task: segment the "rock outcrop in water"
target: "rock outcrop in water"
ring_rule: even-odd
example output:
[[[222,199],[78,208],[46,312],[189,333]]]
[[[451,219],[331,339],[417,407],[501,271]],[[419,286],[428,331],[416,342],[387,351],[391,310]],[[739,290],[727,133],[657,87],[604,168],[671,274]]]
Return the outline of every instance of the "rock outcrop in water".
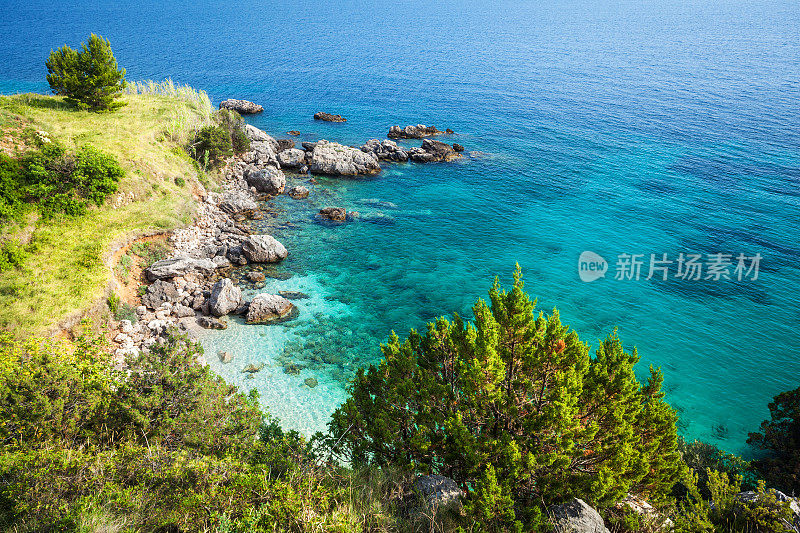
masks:
[[[342,222],[346,221],[347,217],[347,213],[345,208],[337,207],[325,207],[319,211],[319,215],[323,218],[329,220],[337,222]]]
[[[332,114],[324,112],[318,112],[314,114],[314,119],[329,122],[346,122],[347,119],[340,115],[336,114]]]
[[[309,197],[309,190],[304,186],[296,186],[289,189],[287,194],[292,198],[297,199],[301,199]]]
[[[220,109],[227,109],[235,111],[242,115],[247,114],[253,114],[263,112],[263,107],[250,101],[234,99],[228,99],[221,102],[219,106]]]
[[[276,294],[259,294],[250,302],[246,318],[247,324],[267,323],[275,321],[285,317],[293,311],[294,305],[288,300]]]
[[[338,176],[351,176],[377,174],[381,169],[376,157],[370,153],[366,153],[358,149],[342,145],[338,143],[321,140],[313,144],[309,165],[310,173]],[[304,147],[308,143],[303,143]]]
[[[215,316],[220,317],[234,312],[241,306],[243,298],[241,290],[233,284],[229,278],[224,278],[216,282],[212,289],[208,302],[210,312]]]
[[[363,152],[371,154],[380,161],[384,161],[403,162],[408,161],[409,157],[407,152],[398,146],[396,142],[387,139],[382,141],[375,139],[370,139],[365,144],[360,147]]]
[[[291,148],[280,152],[278,155],[278,160],[282,169],[299,169],[305,166],[306,162],[306,153],[302,150],[295,148]]]
[[[439,162],[448,162],[463,156],[454,150],[452,146],[439,141],[428,139],[424,139],[421,147],[417,148],[413,148],[408,151],[409,160],[420,163]]]
[[[242,252],[249,261],[257,263],[275,263],[284,260],[288,255],[287,249],[276,239],[269,235],[250,235],[242,243]]]
[[[387,135],[389,138],[412,139],[420,139],[445,134],[454,134],[453,130],[449,129],[442,131],[438,130],[435,126],[429,126],[422,124],[412,125],[401,128],[396,125],[391,127]]]

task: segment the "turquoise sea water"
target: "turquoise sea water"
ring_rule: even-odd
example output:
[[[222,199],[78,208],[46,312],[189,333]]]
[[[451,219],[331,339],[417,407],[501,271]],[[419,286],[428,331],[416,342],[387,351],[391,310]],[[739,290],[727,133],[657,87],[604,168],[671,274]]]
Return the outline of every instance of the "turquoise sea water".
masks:
[[[378,343],[393,330],[403,333],[449,311],[467,312],[497,274],[507,283],[516,261],[523,266],[528,289],[546,311],[558,305],[564,319],[592,344],[616,326],[626,345],[639,347],[642,376],[650,363],[663,367],[670,402],[680,411],[683,434],[743,452],[745,438],[767,414],[766,404],[775,393],[800,385],[800,243],[800,41],[797,37],[800,9],[790,1],[720,2],[441,2],[209,2],[7,2],[0,20],[0,92],[45,91],[43,62],[49,50],[65,42],[75,45],[93,30],[109,38],[130,79],[165,78],[207,89],[214,101],[233,96],[264,104],[265,112],[249,121],[279,137],[289,130],[303,131],[302,140],[324,138],[357,145],[372,137],[383,137],[391,124],[427,123],[454,129],[471,156],[448,165],[389,165],[375,178],[352,180],[320,179],[308,200],[275,199],[267,205],[274,216],[255,223],[285,243],[291,255],[266,290],[300,290],[312,296],[299,302],[299,319],[279,326],[232,326],[204,338],[211,367],[242,388],[258,387],[264,403],[289,426],[311,431],[324,428],[329,413],[344,397],[343,384],[355,367],[379,359]],[[758,280],[729,281],[645,280],[650,256],[717,253],[762,255]],[[585,284],[578,276],[578,256],[588,249],[606,258],[610,271],[606,278]],[[339,205],[361,212],[361,220],[341,226],[320,226],[312,215],[324,205]],[[618,254],[645,254],[642,280],[613,280]],[[310,116],[319,109],[347,116],[347,124],[315,123]],[[214,354],[223,347],[235,355],[233,363],[221,365]],[[241,370],[249,363],[267,363],[251,380]],[[282,372],[286,361],[306,366],[298,376]],[[319,380],[316,389],[303,385],[309,376]]]

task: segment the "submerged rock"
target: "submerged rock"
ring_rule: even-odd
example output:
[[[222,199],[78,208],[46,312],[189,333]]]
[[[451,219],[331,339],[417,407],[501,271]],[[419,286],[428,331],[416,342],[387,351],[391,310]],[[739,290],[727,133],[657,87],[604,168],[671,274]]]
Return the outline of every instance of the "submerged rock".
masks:
[[[286,299],[279,295],[275,294],[258,294],[250,303],[246,318],[246,322],[250,324],[267,323],[275,321],[285,317],[293,311],[294,305]]]
[[[223,330],[227,328],[227,323],[223,321],[216,318],[206,316],[202,316],[197,318],[197,324],[206,329],[214,329]]]
[[[310,296],[302,292],[296,291],[278,291],[278,294],[283,297],[290,300],[306,299]]]
[[[388,139],[381,141],[377,139],[369,139],[360,149],[366,153],[370,153],[380,161],[385,161],[404,162],[408,160],[408,153],[402,149],[393,141]]]
[[[248,279],[252,282],[261,282],[265,281],[266,277],[264,273],[259,271],[252,271],[247,274]]]
[[[266,166],[260,169],[250,167],[244,172],[244,177],[249,186],[253,187],[260,192],[272,195],[277,195],[282,194],[286,185],[286,178],[282,171],[276,167],[272,166]]]
[[[253,114],[263,112],[263,107],[250,101],[234,99],[228,99],[221,102],[219,106],[220,109],[227,109],[235,111],[241,114]]]
[[[216,282],[212,289],[208,302],[210,312],[217,317],[226,315],[233,312],[238,309],[242,302],[242,293],[240,289],[234,285],[232,281],[227,277]]]
[[[230,363],[232,361],[233,357],[233,356],[230,352],[226,351],[220,351],[219,353],[218,351],[218,356],[221,363],[226,364]]]
[[[455,133],[449,129],[444,132],[439,130],[434,126],[429,126],[422,124],[415,125],[417,126],[411,125],[401,128],[396,125],[391,127],[387,136],[391,138],[418,139],[439,135],[447,133],[450,134]]]
[[[338,222],[342,222],[346,221],[346,216],[347,214],[345,208],[337,207],[325,207],[319,211],[319,214],[322,218]]]
[[[320,120],[330,122],[346,122],[346,118],[340,115],[336,114],[332,114],[324,112],[316,112],[313,118],[316,120]]]
[[[250,235],[242,244],[242,252],[249,261],[259,263],[273,263],[281,261],[288,256],[288,252],[284,246],[276,239],[269,235]]]
[[[258,372],[265,366],[263,362],[257,365],[255,364],[250,364],[245,367],[242,371],[244,373],[248,373],[252,374]]]
[[[186,256],[180,256],[178,257],[161,260],[154,263],[146,270],[146,275],[149,281],[168,279],[185,275],[189,273],[195,273],[207,276],[213,273],[216,269],[216,265],[209,259],[197,259]]]
[[[340,176],[347,176],[366,175],[378,173],[381,169],[377,159],[370,153],[366,153],[358,149],[327,141],[321,140],[314,145],[309,166],[310,173]]]
[[[284,367],[284,373],[290,375],[296,375],[300,373],[305,367],[304,365],[300,365],[293,363],[287,363]]]
[[[315,388],[318,384],[318,381],[314,378],[306,378],[304,381],[305,385],[306,385],[311,388]]]

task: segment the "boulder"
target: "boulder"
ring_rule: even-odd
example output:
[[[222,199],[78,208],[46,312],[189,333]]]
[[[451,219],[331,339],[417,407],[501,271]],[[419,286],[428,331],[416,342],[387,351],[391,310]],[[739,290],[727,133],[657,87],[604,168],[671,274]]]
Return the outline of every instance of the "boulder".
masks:
[[[284,260],[288,255],[288,251],[282,244],[273,237],[269,235],[250,235],[242,244],[242,252],[246,258],[252,262],[261,263],[274,263]]]
[[[154,310],[159,308],[163,303],[176,301],[180,297],[176,288],[173,283],[161,280],[157,280],[147,288],[146,292],[142,297],[142,304],[149,308]]]
[[[371,153],[374,157],[380,161],[387,161],[404,162],[408,160],[408,153],[399,147],[396,142],[388,139],[381,141],[377,139],[369,139],[360,149],[366,153]]]
[[[337,207],[325,207],[319,211],[319,215],[323,218],[333,221],[340,222],[346,221],[346,212],[345,208]]]
[[[250,303],[246,318],[246,322],[249,324],[268,323],[285,317],[294,310],[294,305],[286,299],[276,294],[258,294]]]
[[[224,193],[219,204],[220,209],[231,215],[236,215],[250,213],[258,209],[258,205],[251,195],[239,190],[231,190]]]
[[[268,165],[278,166],[277,155],[279,144],[275,139],[259,129],[247,124],[245,127],[245,132],[251,143],[250,151],[240,156],[243,162],[261,167]]]
[[[263,362],[256,364],[250,364],[245,367],[242,371],[244,373],[248,373],[253,374],[258,372],[265,366]]]
[[[194,317],[195,313],[194,309],[182,304],[176,304],[172,309],[172,314],[178,318]]]
[[[316,112],[313,118],[316,120],[320,120],[330,122],[346,122],[346,118],[345,118],[340,115],[336,114],[332,114],[324,112]]]
[[[355,148],[345,146],[338,143],[321,140],[316,143],[313,150],[309,166],[309,170],[313,173],[340,176],[349,176],[375,174],[381,170],[378,160],[372,155]]]
[[[454,143],[452,146],[454,151],[460,153],[465,151],[465,147],[464,146],[457,143]]]
[[[259,271],[252,271],[247,274],[248,279],[252,282],[261,282],[265,281],[266,277],[264,273]]]
[[[297,199],[301,199],[309,197],[309,191],[306,187],[302,186],[296,186],[289,189],[288,194],[291,198]]]
[[[437,475],[418,476],[414,482],[414,488],[417,493],[422,498],[424,507],[428,509],[432,509],[436,510],[443,509],[453,506],[460,507],[461,504],[460,499],[463,493],[454,480],[445,476]]]
[[[305,161],[306,155],[304,151],[296,148],[291,148],[278,153],[278,160],[282,168],[291,169],[298,169],[305,166]]]
[[[212,317],[206,316],[202,316],[197,318],[197,324],[206,329],[214,329],[223,330],[227,328],[227,323],[219,319]]]
[[[301,135],[301,132],[296,130],[290,130],[290,131],[286,133],[293,136],[297,136]]]
[[[186,256],[180,256],[174,258],[166,259],[153,263],[146,271],[147,279],[151,281],[167,279],[192,273],[208,276],[214,272],[216,267],[212,261],[208,259],[197,259]]]
[[[402,129],[396,125],[391,127],[387,136],[391,138],[418,139],[440,135],[446,133],[439,130],[434,126],[429,126],[422,124],[415,125],[409,125]],[[453,133],[452,130],[447,129],[447,133]]]
[[[276,139],[277,147],[277,152],[279,153],[285,150],[291,149],[295,147],[295,141],[288,139]]]
[[[449,162],[462,156],[454,150],[452,146],[436,140],[424,139],[421,147],[417,148],[413,148],[408,151],[409,158],[413,161],[421,163],[434,162]]]
[[[234,285],[232,281],[227,277],[216,282],[211,291],[211,294],[208,300],[209,306],[209,310],[213,315],[218,317],[226,315],[236,310],[242,304],[242,293],[240,289]]]
[[[600,514],[593,508],[580,499],[574,498],[572,500],[563,504],[550,506],[548,512],[557,531],[565,533],[609,533]]]
[[[218,351],[218,356],[221,363],[226,364],[230,363],[232,361],[233,357],[233,356],[230,352],[226,351],[220,351],[219,353]]]
[[[263,111],[263,107],[250,101],[233,99],[228,99],[221,102],[219,106],[220,109],[227,109],[235,111],[242,115],[259,113]]]
[[[260,169],[248,168],[244,176],[249,186],[253,187],[260,192],[272,195],[282,194],[286,185],[286,180],[285,176],[281,170],[273,166],[266,166]]]
[[[265,132],[249,124],[245,124],[245,133],[248,138],[253,142],[267,142],[276,146],[277,148],[277,144],[274,138],[269,135]]]

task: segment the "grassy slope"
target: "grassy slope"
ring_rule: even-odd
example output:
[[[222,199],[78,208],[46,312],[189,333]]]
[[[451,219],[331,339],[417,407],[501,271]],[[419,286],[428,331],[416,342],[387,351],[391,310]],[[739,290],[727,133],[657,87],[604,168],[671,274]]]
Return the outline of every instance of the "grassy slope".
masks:
[[[153,229],[170,229],[190,222],[195,204],[191,194],[198,173],[181,146],[195,126],[207,120],[209,109],[185,99],[150,94],[124,95],[126,106],[112,113],[91,113],[77,110],[67,105],[58,97],[35,95],[0,96],[0,130],[6,146],[13,145],[20,132],[20,126],[44,131],[68,147],[91,144],[114,155],[126,171],[119,193],[111,196],[102,208],[94,209],[84,218],[37,222],[35,215],[23,224],[2,228],[3,237],[25,241],[32,232],[28,249],[32,252],[21,269],[0,273],[0,328],[13,331],[20,336],[47,333],[61,318],[85,309],[103,297],[111,273],[101,259],[112,243],[127,236]],[[135,198],[114,209],[114,203],[120,193],[126,195],[132,192]],[[180,188],[174,182],[175,177],[183,177],[187,184]]]

